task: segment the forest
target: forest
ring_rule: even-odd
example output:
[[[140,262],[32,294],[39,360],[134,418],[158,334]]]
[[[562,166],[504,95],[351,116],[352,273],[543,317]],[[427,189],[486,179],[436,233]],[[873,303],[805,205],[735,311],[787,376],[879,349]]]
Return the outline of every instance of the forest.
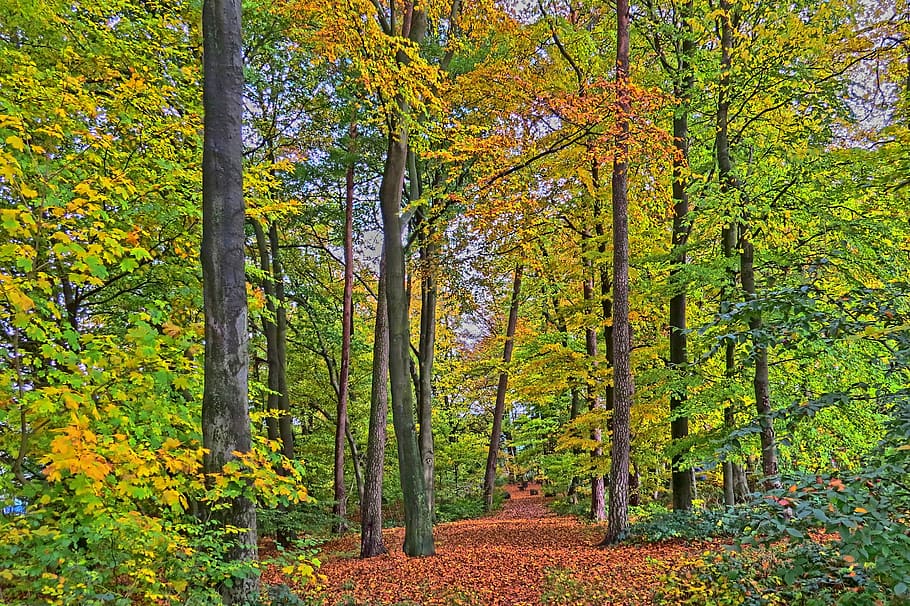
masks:
[[[452,605],[910,605],[910,2],[901,0],[0,0],[0,605],[369,606]]]

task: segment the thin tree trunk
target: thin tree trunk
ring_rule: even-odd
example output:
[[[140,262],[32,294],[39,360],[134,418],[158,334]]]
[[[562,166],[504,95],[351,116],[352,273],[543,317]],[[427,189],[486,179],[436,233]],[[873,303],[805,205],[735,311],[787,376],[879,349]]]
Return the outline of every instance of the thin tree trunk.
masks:
[[[762,465],[766,488],[779,487],[776,441],[770,415],[771,411],[767,347],[755,340],[762,326],[761,314],[756,309],[750,318],[749,324],[752,335],[755,358],[753,385],[761,433]],[[722,191],[728,192],[739,187],[733,173],[728,134],[729,95],[731,60],[734,28],[732,8],[728,0],[721,0],[720,5],[723,13],[720,17],[721,29],[721,73],[717,117],[716,151],[719,177]],[[754,253],[753,246],[748,238],[746,226],[742,220],[737,229],[741,248],[740,269],[743,290],[748,298],[754,300],[756,296],[753,261]]]
[[[275,316],[276,320],[276,334],[277,377],[275,384],[278,392],[277,405],[279,412],[278,423],[283,455],[292,460],[295,456],[292,417],[290,411],[290,397],[287,382],[287,310],[283,270],[281,263],[279,241],[277,224],[273,220],[269,227],[269,237],[271,250],[272,272],[276,302]]]
[[[380,268],[374,336],[370,420],[363,495],[361,511],[361,557],[365,558],[388,553],[382,537],[382,491],[384,471],[386,432],[388,412],[388,367],[389,341],[387,317],[386,286],[386,263],[383,255]]]
[[[275,297],[274,282],[272,277],[269,246],[264,229],[260,223],[254,220],[252,224],[254,230],[260,262],[260,269],[265,276],[262,282],[263,291],[265,295],[267,315],[263,316],[262,323],[266,342],[267,384],[269,391],[267,398],[267,405],[268,415],[266,419],[267,436],[269,440],[280,440],[278,417],[278,388],[277,384],[278,374],[277,327],[275,320]]]
[[[598,260],[600,280],[601,324],[604,328],[606,359],[612,368],[613,363],[612,338],[612,325],[607,322],[612,317],[612,302],[610,298],[611,279],[608,265],[603,260],[607,251],[601,204],[599,198],[600,186],[599,167],[597,160],[593,160],[591,170],[591,176],[595,194],[593,203],[595,232],[599,238],[598,251],[602,257]],[[590,515],[593,520],[601,522],[606,519],[605,476],[597,470],[591,481],[591,504]],[[614,394],[612,385],[607,385],[604,389],[604,400],[597,396],[593,397],[589,394],[589,408],[593,410],[604,409],[612,412]],[[592,438],[596,444],[592,454],[596,470],[603,455],[603,430],[598,424],[592,432]],[[597,330],[593,329],[586,329],[586,352],[593,360],[597,355]],[[593,266],[589,278],[590,284],[585,294],[588,300],[593,299]]]
[[[251,431],[248,404],[248,340],[242,157],[242,124],[243,68],[240,0],[203,0],[204,75],[203,228],[201,253],[205,319],[204,390],[202,408],[203,458],[204,470],[211,474],[221,473],[225,464],[233,460],[236,452],[248,452],[251,447]],[[220,589],[223,601],[228,606],[252,601],[259,596],[259,578],[252,566],[257,558],[257,531],[255,503],[247,497],[239,496],[228,500],[227,507],[213,511],[223,525],[243,529],[233,535],[235,542],[227,554],[230,560],[249,567],[248,571]]]
[[[763,324],[760,310],[754,310],[749,321],[755,360],[753,385],[760,431],[762,469],[765,488],[769,490],[782,487],[778,474],[778,463],[775,433],[771,416],[772,409],[771,405],[767,346],[759,340]],[[754,249],[751,242],[743,235],[742,240],[741,269],[743,290],[749,300],[756,301],[756,291],[754,271]]]
[[[571,400],[569,414],[569,420],[571,421],[578,417],[581,404],[581,398],[578,389],[574,387],[571,390]],[[566,495],[569,501],[574,504],[578,502],[577,491],[580,484],[578,475],[573,475],[568,486]],[[579,454],[577,449],[572,452]]]
[[[737,503],[734,487],[735,485],[736,464],[728,460],[723,462],[723,480],[725,505],[731,507]],[[722,246],[724,256],[729,265],[733,256],[738,238],[736,223],[733,223],[722,230]],[[724,375],[727,381],[731,383],[736,380],[735,343],[729,340],[725,345],[725,368]],[[731,266],[728,266],[728,284],[722,291],[722,307],[729,303],[736,290],[737,270]],[[729,405],[724,408],[723,414],[725,428],[731,432],[735,425],[735,419],[733,407]],[[722,192],[724,187],[722,183]]]
[[[483,490],[484,504],[486,511],[492,510],[498,456],[502,434],[502,426],[509,375],[507,368],[511,361],[514,345],[514,335],[516,330],[523,269],[523,265],[519,264],[514,270],[513,285],[508,317],[502,361],[504,367],[499,376],[493,419],[493,424],[488,451],[484,479]]]
[[[680,277],[689,258],[685,249],[688,238],[687,219],[689,204],[684,173],[688,166],[688,109],[693,81],[693,77],[689,61],[694,48],[689,20],[692,14],[693,2],[686,2],[683,18],[683,42],[678,64],[677,82],[675,94],[679,102],[673,121],[674,146],[672,195],[674,202],[673,231],[672,241],[674,264],[670,276],[671,284],[678,290],[670,300],[670,364],[677,372],[688,364],[686,331],[687,299],[685,287]],[[682,465],[683,452],[673,456],[672,467],[673,510],[690,510],[692,506],[692,486],[690,469]],[[675,441],[687,438],[689,433],[689,418],[676,412],[685,405],[686,393],[674,389],[670,399],[671,423],[671,439]]]
[[[614,408],[612,426],[610,501],[608,527],[603,543],[612,544],[622,539],[628,531],[628,491],[630,464],[630,418],[634,387],[630,356],[632,339],[629,317],[629,246],[627,180],[628,165],[627,160],[631,100],[628,88],[630,7],[628,0],[616,0],[617,26],[617,73],[618,103],[616,153],[613,165],[612,188],[613,214],[613,298]]]
[[[353,323],[353,235],[354,176],[354,161],[352,157],[346,169],[344,247],[344,275],[341,358],[339,377],[338,403],[336,417],[334,492],[334,513],[336,517],[335,532],[341,533],[347,530],[346,511],[346,491],[344,471],[344,444],[348,428],[348,397],[349,391],[351,346]],[[356,135],[355,126],[351,124],[349,132],[351,146]]]
[[[435,462],[433,430],[432,426],[433,376],[436,330],[437,285],[435,275],[435,256],[436,247],[432,240],[434,233],[423,208],[419,212],[420,268],[419,272],[421,296],[420,323],[417,360],[418,366],[418,383],[417,387],[418,407],[419,439],[428,509],[431,519],[435,519]],[[410,183],[409,197],[413,203],[422,197],[422,186],[414,151],[408,151]]]
[[[591,478],[591,499],[590,514],[591,518],[597,521],[603,521],[606,517],[605,491],[603,474],[597,471],[597,466],[603,455],[602,440],[602,429],[598,426],[591,430],[591,437],[596,445],[591,452],[591,457],[595,470]],[[586,326],[585,331],[585,338],[586,354],[588,358],[592,373],[596,374],[598,366],[597,330],[596,326]],[[582,261],[585,268],[585,277],[583,285],[583,300],[588,303],[594,303],[594,275],[593,260],[585,254]],[[586,390],[586,397],[589,411],[603,410],[603,402],[595,381],[589,379]],[[587,251],[590,234],[586,231],[583,235],[583,248]]]

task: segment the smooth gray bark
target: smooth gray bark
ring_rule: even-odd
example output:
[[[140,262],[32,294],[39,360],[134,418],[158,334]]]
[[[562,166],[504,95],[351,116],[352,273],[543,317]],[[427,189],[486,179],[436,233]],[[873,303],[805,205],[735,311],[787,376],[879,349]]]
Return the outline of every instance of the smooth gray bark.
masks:
[[[203,446],[207,449],[203,462],[206,473],[220,473],[224,465],[235,458],[234,452],[248,452],[251,447],[251,431],[248,404],[248,341],[242,158],[242,123],[243,69],[240,0],[203,0],[204,73],[203,228],[201,252],[205,321],[204,391],[202,409]],[[259,579],[252,565],[257,558],[257,532],[255,503],[247,497],[230,498],[227,507],[213,511],[222,524],[244,529],[236,535],[228,556],[232,560],[250,564],[249,574],[234,579],[233,585],[221,587],[222,599],[226,605],[242,604],[259,598]]]

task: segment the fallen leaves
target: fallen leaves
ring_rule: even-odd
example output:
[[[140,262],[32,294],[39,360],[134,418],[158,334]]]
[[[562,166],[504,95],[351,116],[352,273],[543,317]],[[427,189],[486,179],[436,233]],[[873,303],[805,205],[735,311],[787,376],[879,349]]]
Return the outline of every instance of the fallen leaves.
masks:
[[[571,518],[557,516],[546,508],[544,499],[510,487],[511,499],[507,500],[503,510],[488,517],[439,525],[436,529],[436,556],[422,558],[407,558],[401,551],[403,528],[389,529],[383,533],[390,554],[364,560],[358,559],[359,537],[353,534],[324,545],[324,564],[320,571],[326,578],[323,603],[332,606],[352,596],[360,602],[388,604],[409,601],[422,605],[511,606],[538,604],[650,604],[656,581],[665,565],[697,552],[699,548],[677,542],[643,545],[623,545],[607,548],[594,547],[603,535],[604,527],[583,524]]]

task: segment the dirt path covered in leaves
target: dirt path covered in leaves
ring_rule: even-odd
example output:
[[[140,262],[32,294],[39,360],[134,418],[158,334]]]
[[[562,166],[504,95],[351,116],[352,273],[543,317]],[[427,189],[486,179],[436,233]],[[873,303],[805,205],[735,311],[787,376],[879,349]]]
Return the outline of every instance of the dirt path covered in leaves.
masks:
[[[390,554],[365,560],[358,559],[360,537],[352,535],[324,545],[321,573],[327,576],[325,605],[334,606],[353,596],[359,604],[390,604],[407,601],[424,605],[492,606],[554,604],[594,605],[611,604],[648,605],[662,569],[654,560],[667,564],[698,550],[679,543],[652,545],[623,545],[607,548],[594,547],[603,538],[603,529],[551,513],[542,498],[509,486],[511,497],[497,514],[481,518],[437,525],[436,530],[436,556],[424,558],[408,558],[401,551],[403,528],[384,530],[384,538]]]

